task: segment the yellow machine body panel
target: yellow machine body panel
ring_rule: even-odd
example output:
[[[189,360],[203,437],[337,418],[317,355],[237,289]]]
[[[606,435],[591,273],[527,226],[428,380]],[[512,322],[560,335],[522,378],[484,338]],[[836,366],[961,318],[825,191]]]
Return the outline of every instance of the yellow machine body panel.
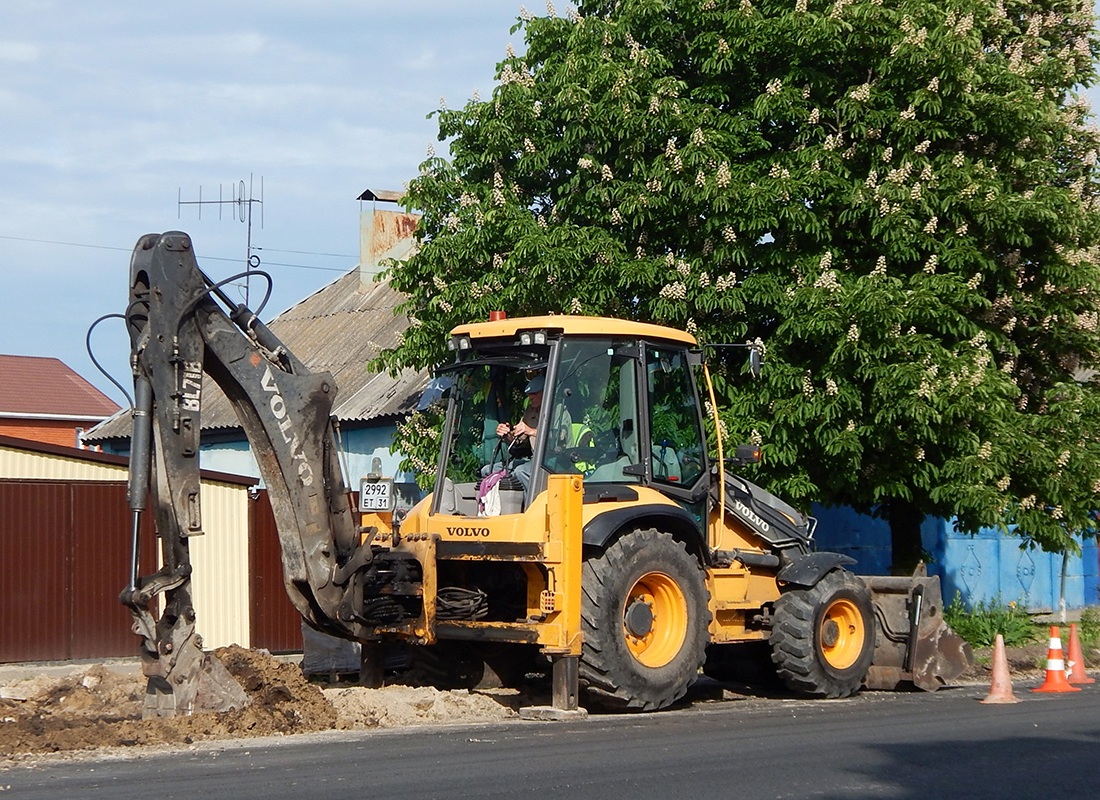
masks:
[[[683,331],[664,326],[626,320],[575,315],[548,315],[544,316],[507,318],[485,322],[463,324],[454,328],[451,332],[452,337],[468,337],[472,340],[476,340],[518,336],[521,332],[544,330],[571,336],[608,336],[638,339],[666,340],[692,347],[698,345],[695,337]]]

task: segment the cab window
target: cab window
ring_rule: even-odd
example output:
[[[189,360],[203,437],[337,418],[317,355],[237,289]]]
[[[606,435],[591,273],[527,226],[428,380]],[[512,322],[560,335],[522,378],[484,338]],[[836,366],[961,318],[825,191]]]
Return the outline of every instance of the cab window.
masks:
[[[695,484],[705,470],[704,441],[687,351],[648,345],[646,349],[646,383],[648,398],[652,474],[655,482],[689,487]]]

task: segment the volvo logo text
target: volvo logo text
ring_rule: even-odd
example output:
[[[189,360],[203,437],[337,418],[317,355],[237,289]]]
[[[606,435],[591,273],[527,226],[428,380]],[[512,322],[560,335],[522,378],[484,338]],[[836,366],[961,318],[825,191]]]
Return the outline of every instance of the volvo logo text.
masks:
[[[734,506],[739,514],[758,527],[761,531],[766,532],[770,531],[770,525],[739,500],[734,499]]]
[[[447,529],[448,534],[452,536],[471,537],[488,537],[490,533],[488,528],[484,527],[448,526]]]

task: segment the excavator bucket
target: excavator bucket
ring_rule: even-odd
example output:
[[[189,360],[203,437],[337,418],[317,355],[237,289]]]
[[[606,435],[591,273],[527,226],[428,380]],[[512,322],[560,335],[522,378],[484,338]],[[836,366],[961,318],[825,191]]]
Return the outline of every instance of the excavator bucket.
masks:
[[[142,669],[147,679],[146,695],[143,710],[143,719],[190,715],[194,713],[227,711],[246,707],[250,701],[244,690],[221,661],[202,649],[202,640],[188,619],[162,620],[159,626],[145,607],[132,604],[131,609],[135,622],[132,630],[143,637],[141,652]]]
[[[167,676],[156,675],[148,676],[143,719],[209,712],[219,712],[242,708],[249,704],[249,700],[243,689],[220,660],[211,654],[199,653],[193,660],[184,664],[178,662]]]
[[[954,681],[974,664],[970,646],[946,624],[943,614],[943,602],[939,576],[928,576],[922,564],[911,577],[862,577],[872,593],[876,626],[876,644],[872,664],[864,684],[868,689],[893,690],[909,683],[922,690],[933,691]]]

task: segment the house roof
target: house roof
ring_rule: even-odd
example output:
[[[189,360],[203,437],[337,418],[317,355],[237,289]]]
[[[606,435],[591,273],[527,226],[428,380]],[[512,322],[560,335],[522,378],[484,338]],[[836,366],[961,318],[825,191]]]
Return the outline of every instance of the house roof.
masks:
[[[395,310],[403,298],[385,280],[362,286],[360,274],[356,268],[273,319],[268,326],[310,370],[331,372],[339,391],[333,413],[343,422],[371,422],[412,413],[427,381],[428,373],[406,370],[396,377],[368,372],[367,365],[382,349],[395,346],[409,321]],[[240,425],[228,400],[210,379],[205,378],[203,392],[204,399],[202,429],[206,431],[238,429]],[[124,413],[96,427],[84,437],[88,442],[128,437],[130,433],[130,414]]]
[[[57,358],[13,355],[0,355],[0,415],[33,418],[64,418],[86,420],[105,419],[120,409],[117,404]]]

